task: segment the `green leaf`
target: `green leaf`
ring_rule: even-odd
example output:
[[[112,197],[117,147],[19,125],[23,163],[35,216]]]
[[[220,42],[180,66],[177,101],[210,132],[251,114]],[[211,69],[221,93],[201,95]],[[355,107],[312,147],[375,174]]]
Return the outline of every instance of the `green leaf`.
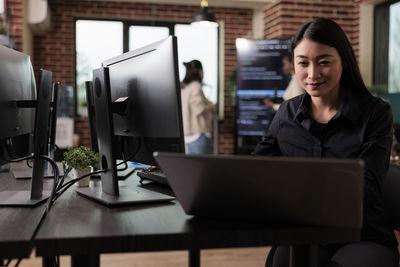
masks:
[[[99,155],[93,151],[89,148],[84,146],[79,146],[81,147],[71,148],[67,150],[69,151],[64,152],[64,159],[62,162],[70,167],[75,169],[80,170],[90,171],[90,167],[98,168],[99,166]]]

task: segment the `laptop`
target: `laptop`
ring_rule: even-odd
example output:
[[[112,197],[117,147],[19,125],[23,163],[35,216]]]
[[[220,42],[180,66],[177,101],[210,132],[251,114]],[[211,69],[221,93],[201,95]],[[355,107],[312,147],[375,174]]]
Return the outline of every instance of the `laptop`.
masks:
[[[282,225],[312,225],[341,227],[362,228],[363,174],[363,161],[348,159],[328,159],[250,156],[226,155],[188,155],[180,153],[154,152],[154,156],[159,165],[164,172],[169,183],[178,200],[187,214],[201,217],[258,221]]]

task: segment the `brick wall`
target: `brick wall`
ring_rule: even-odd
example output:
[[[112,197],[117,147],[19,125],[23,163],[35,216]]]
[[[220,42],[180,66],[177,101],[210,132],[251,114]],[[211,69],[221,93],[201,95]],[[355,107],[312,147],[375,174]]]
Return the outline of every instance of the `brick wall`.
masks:
[[[52,15],[52,26],[51,31],[42,36],[34,36],[34,69],[45,68],[53,71],[54,80],[67,84],[74,85],[75,81],[74,72],[74,18],[78,16],[110,18],[139,19],[170,20],[187,22],[200,7],[194,6],[165,5],[121,2],[86,1],[68,0],[52,0],[50,4]],[[250,9],[216,8],[210,7],[210,11],[216,15],[217,19],[225,21],[225,84],[227,84],[227,79],[236,65],[235,43],[235,39],[239,37],[247,37],[252,36],[252,15],[253,11]],[[230,105],[230,101],[226,98],[225,115],[225,120],[219,123],[219,149],[220,153],[233,153],[234,147],[234,116],[233,109]],[[88,129],[88,125],[87,121],[79,119],[76,124],[75,129],[81,137],[81,143],[87,145],[89,141]]]
[[[5,0],[5,11],[6,15],[4,19],[8,25],[8,29],[10,38],[14,41],[15,46],[14,48],[19,51],[23,52],[23,20],[25,12],[26,12],[23,7],[23,0]]]
[[[315,18],[322,17],[333,19],[341,26],[346,33],[354,49],[356,56],[358,56],[359,44],[359,3],[363,1],[341,0],[279,0],[279,1],[264,11],[264,36],[271,39],[276,38],[290,38],[302,24]]]

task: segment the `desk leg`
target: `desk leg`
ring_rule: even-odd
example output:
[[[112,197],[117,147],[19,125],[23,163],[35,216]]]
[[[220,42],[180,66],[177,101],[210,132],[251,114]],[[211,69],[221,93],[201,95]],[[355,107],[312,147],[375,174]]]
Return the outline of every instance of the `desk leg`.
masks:
[[[314,244],[311,244],[310,247],[310,267],[317,267],[318,265],[318,245]]]
[[[189,267],[200,267],[200,249],[192,249],[188,251],[189,253]]]
[[[311,245],[304,246],[306,245],[299,246],[295,246],[293,245],[289,247],[289,267],[301,267],[304,265],[312,267],[317,267],[318,265],[318,245],[314,244],[311,244]]]
[[[71,255],[71,267],[99,267],[100,265],[100,255],[98,254],[92,254],[90,255]]]
[[[55,257],[43,257],[42,260],[42,267],[51,267],[56,266]]]
[[[289,245],[289,267],[295,267],[295,258],[296,260],[295,254],[295,250],[296,252],[295,246],[291,245],[290,247]]]

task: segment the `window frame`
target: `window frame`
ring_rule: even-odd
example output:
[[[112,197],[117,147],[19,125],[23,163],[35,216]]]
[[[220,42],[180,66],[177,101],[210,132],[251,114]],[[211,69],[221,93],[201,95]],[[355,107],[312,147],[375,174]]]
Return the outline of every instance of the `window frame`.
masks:
[[[123,24],[123,49],[124,53],[129,51],[129,28],[132,26],[156,26],[167,27],[169,30],[169,35],[175,35],[174,25],[179,24],[190,24],[186,22],[175,22],[161,21],[141,20],[120,20]]]
[[[106,21],[121,22],[123,25],[123,53],[128,52],[129,50],[129,30],[130,26],[156,26],[167,27],[169,30],[169,35],[175,35],[175,25],[180,24],[191,24],[186,21],[169,21],[163,20],[129,19],[121,19],[98,17],[92,17],[78,16],[74,18],[74,62],[75,62],[74,69],[74,94],[73,98],[74,108],[74,113],[75,117],[81,117],[81,114],[78,114],[77,81],[77,75],[76,68],[77,64],[76,47],[76,24],[78,20],[89,20]],[[217,101],[216,105],[218,108],[221,100],[221,90],[223,90],[220,85],[220,71],[221,73],[220,62],[221,57],[220,50],[220,43],[221,33],[220,28],[217,31],[217,60],[218,64],[217,85]]]
[[[389,13],[390,3],[386,2],[377,4],[374,8],[374,12],[373,51],[373,77],[372,81],[373,85],[382,84],[388,84],[388,78],[386,74],[388,73],[388,57],[389,49],[388,51],[389,42],[388,44],[389,36]]]
[[[388,75],[389,71],[389,41],[390,13],[390,6],[399,2],[400,0],[387,0],[389,1],[380,2],[374,5],[373,14],[374,19],[373,28],[373,50],[372,54],[373,58],[372,71],[372,84],[374,85],[387,84],[389,87],[389,79]],[[380,55],[382,55],[382,49],[384,54],[384,58],[380,59]],[[380,61],[380,64],[377,62]]]

